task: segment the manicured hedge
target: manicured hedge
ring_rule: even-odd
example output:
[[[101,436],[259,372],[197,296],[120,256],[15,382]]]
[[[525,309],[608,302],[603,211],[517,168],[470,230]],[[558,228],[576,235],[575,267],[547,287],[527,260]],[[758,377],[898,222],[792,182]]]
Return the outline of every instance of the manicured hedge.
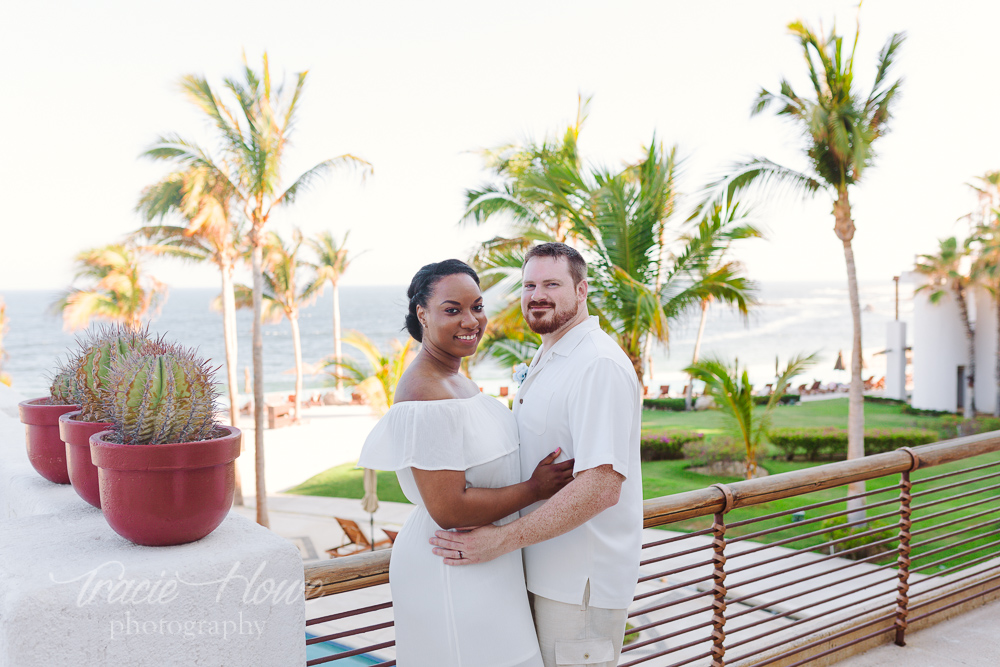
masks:
[[[643,400],[643,409],[670,411],[685,411],[685,400],[682,398],[647,398]],[[783,394],[779,400],[779,404],[786,405],[797,403],[800,399],[799,395],[795,394]],[[770,396],[755,396],[753,398],[755,405],[766,405]]]
[[[643,400],[643,408],[653,410],[676,411],[685,411],[685,400],[682,398],[647,398]]]
[[[789,461],[798,453],[805,454],[811,461],[821,456],[837,459],[847,458],[847,430],[835,427],[824,428],[781,428],[771,429],[768,433],[769,440],[785,454]],[[938,432],[933,430],[912,428],[889,428],[865,430],[865,455],[881,453],[894,450],[904,446],[915,446],[935,442],[940,438]]]
[[[798,403],[800,399],[799,394],[789,394],[785,393],[779,399],[779,404],[784,405],[788,405]],[[753,398],[755,405],[766,405],[770,399],[770,396],[754,396]]]
[[[640,457],[642,461],[673,460],[684,458],[684,444],[704,440],[704,434],[699,432],[685,431],[670,431],[654,436],[644,436],[640,441]]]

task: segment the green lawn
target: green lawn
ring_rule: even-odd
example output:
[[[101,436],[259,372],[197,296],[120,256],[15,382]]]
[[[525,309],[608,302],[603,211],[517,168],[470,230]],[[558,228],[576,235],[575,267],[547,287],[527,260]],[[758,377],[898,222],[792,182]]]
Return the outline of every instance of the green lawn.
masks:
[[[689,470],[690,461],[679,460],[643,462],[643,492],[646,499],[704,488],[716,482],[729,483],[740,479],[697,474]],[[998,483],[998,478],[974,482],[954,491],[937,492],[915,499],[914,529],[921,529],[920,516],[951,509],[955,511],[934,520],[936,524],[997,507],[998,491],[988,489],[979,495],[954,499],[949,496]],[[774,427],[835,426],[847,427],[847,398],[778,407],[774,415]],[[362,499],[362,471],[350,463],[324,471],[287,492],[295,494]],[[703,431],[709,436],[726,430],[723,416],[717,411],[690,413],[645,411],[643,415],[643,433],[648,434],[679,429]],[[904,414],[898,405],[865,404],[866,428],[915,427],[947,431],[951,418]],[[737,510],[727,515],[727,523],[768,515],[843,497],[845,488],[836,488]],[[789,515],[731,529],[726,536],[730,538],[768,528],[787,526],[786,530],[761,537],[761,541],[772,542],[819,529],[819,523],[792,526]],[[956,546],[920,559],[920,554],[969,537],[963,534],[915,548],[915,570],[925,569],[926,564],[980,545],[990,545],[999,539],[997,535],[989,536],[975,542]],[[1000,462],[1000,452],[973,459],[917,471],[913,474],[914,492],[924,490],[918,480],[980,464]],[[379,498],[386,501],[407,502],[393,472],[379,472]],[[824,462],[790,461],[769,455],[761,463],[772,475],[822,464]],[[899,475],[867,482],[868,491],[885,487],[886,492],[868,500],[872,503],[898,497]],[[710,527],[712,517],[700,517],[666,526],[670,530],[692,531]],[[844,502],[806,511],[806,521],[845,509]],[[913,541],[931,540],[962,527],[957,525],[916,536]],[[936,565],[925,570],[928,574],[980,556],[981,552],[957,560]],[[971,521],[995,523],[979,530],[985,532],[1000,529],[995,512]],[[947,484],[1000,470],[990,469],[943,480],[934,485]],[[811,537],[788,545],[792,547],[814,547],[827,538]],[[956,509],[965,504],[988,496],[992,494],[993,502],[966,509]],[[870,515],[898,510],[898,503],[871,510]],[[920,504],[943,500],[923,510]],[[994,554],[998,552],[998,546],[990,546]],[[898,518],[887,519],[895,526]]]

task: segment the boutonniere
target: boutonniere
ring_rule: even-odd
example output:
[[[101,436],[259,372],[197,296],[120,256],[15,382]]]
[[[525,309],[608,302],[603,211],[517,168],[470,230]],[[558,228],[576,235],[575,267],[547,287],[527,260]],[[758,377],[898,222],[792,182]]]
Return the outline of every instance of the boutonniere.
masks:
[[[522,363],[515,367],[512,377],[513,381],[519,386],[520,386],[528,374],[529,368],[527,364]]]

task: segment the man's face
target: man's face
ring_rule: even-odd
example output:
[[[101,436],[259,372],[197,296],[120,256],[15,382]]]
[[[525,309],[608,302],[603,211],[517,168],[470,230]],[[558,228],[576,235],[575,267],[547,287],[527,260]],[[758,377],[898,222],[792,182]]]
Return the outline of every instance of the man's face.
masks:
[[[521,301],[522,313],[530,328],[535,332],[543,335],[555,332],[575,318],[586,296],[586,284],[584,280],[578,285],[574,285],[568,260],[562,257],[542,257],[532,257],[523,267],[523,283]]]

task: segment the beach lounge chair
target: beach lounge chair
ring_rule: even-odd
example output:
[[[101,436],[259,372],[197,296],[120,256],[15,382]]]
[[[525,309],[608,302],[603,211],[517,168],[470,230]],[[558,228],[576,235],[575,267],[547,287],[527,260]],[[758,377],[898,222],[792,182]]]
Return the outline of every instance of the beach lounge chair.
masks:
[[[334,517],[343,531],[344,535],[342,544],[338,547],[327,549],[326,553],[332,558],[342,557],[391,545],[394,537],[376,542],[373,546],[355,521]]]
[[[820,381],[816,380],[804,393],[809,394],[814,394],[823,393],[822,385]]]
[[[669,398],[669,385],[661,385],[659,388],[659,394],[658,398]]]

